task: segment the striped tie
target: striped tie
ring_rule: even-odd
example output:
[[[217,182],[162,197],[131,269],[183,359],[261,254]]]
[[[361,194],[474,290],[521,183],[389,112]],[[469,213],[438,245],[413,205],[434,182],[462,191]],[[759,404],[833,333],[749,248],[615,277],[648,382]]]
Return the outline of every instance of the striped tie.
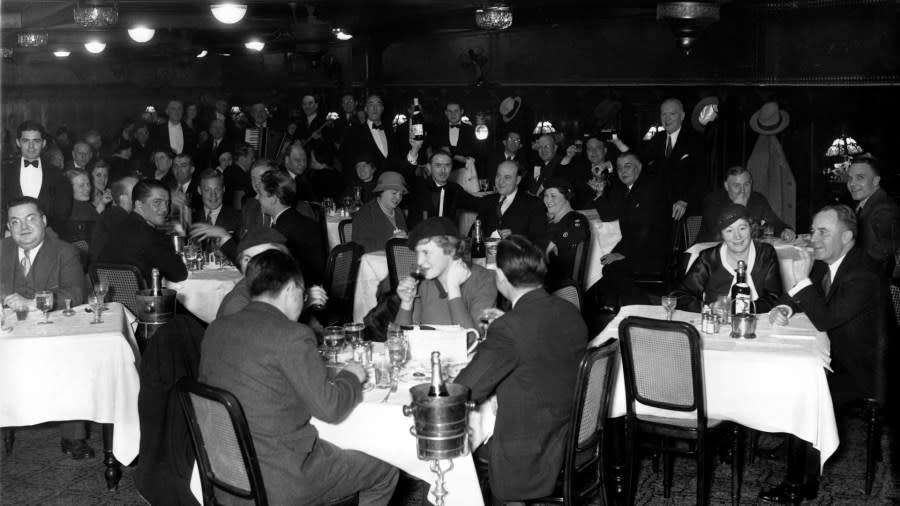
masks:
[[[26,250],[23,250],[24,256],[21,260],[21,264],[25,277],[29,274],[31,267],[30,253]]]

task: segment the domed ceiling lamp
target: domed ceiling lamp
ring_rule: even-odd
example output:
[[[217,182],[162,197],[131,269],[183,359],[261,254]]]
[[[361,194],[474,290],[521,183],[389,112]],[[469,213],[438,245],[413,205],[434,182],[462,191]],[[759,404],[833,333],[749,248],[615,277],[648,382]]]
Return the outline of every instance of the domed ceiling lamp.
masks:
[[[717,3],[707,2],[666,2],[657,4],[657,20],[667,22],[670,26],[679,46],[686,55],[690,53],[704,29],[720,20],[720,8]]]
[[[217,3],[210,6],[211,12],[218,21],[224,24],[234,24],[242,20],[246,13],[248,5],[231,2],[224,2],[222,3]]]

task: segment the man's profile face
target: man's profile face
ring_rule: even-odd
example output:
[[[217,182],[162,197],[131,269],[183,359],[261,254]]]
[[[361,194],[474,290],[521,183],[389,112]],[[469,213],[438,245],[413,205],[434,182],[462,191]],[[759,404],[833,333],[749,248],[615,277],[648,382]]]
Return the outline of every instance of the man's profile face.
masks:
[[[503,142],[505,149],[510,153],[515,154],[521,147],[521,137],[518,133],[512,132],[507,135]]]
[[[623,156],[618,159],[616,164],[618,176],[624,185],[629,186],[633,185],[640,175],[642,167],[639,161],[634,156]]]
[[[301,107],[305,115],[310,116],[316,113],[318,109],[318,104],[314,96],[308,95],[304,95],[301,102]]]
[[[849,178],[847,184],[848,189],[854,201],[860,202],[872,195],[880,187],[880,176],[877,176],[872,168],[868,163],[863,162],[861,163],[854,163],[849,166],[847,173]]]
[[[811,240],[813,248],[813,258],[831,264],[838,260],[844,253],[844,249],[852,240],[852,234],[838,219],[837,213],[833,210],[828,210],[817,213],[814,217],[811,229]]]
[[[448,181],[452,168],[452,161],[449,155],[443,154],[434,155],[430,164],[431,177],[437,185],[442,186]]]
[[[251,108],[251,115],[257,125],[261,125],[265,123],[268,118],[268,114],[265,105],[261,103],[256,103]]]
[[[204,207],[211,210],[219,208],[222,204],[224,192],[224,185],[221,177],[212,177],[201,180],[200,187],[200,192]]]
[[[308,164],[307,161],[307,156],[303,147],[298,144],[292,146],[288,155],[285,160],[285,164],[289,171],[295,175],[301,175],[306,169]]]
[[[380,122],[384,111],[384,107],[382,99],[377,96],[371,96],[366,100],[365,110],[367,119],[374,122]]]
[[[592,165],[598,165],[603,163],[606,159],[606,148],[603,142],[595,138],[591,138],[586,143],[585,148],[586,156]]]
[[[166,153],[162,152],[158,152],[153,155],[153,160],[157,171],[164,176],[168,173],[171,168],[173,163],[173,159],[169,157]]]
[[[44,140],[40,131],[28,130],[24,130],[16,141],[17,146],[20,148],[23,158],[27,160],[35,160],[39,158],[42,151],[46,144],[46,141]]]
[[[30,250],[38,245],[44,240],[46,227],[46,219],[35,204],[27,203],[10,208],[7,224],[13,239],[17,246],[25,250]]]
[[[417,264],[422,268],[426,279],[434,279],[440,276],[448,267],[453,259],[452,255],[446,254],[443,249],[432,239],[428,239],[427,242],[423,241],[418,244],[415,249],[417,258]]]
[[[680,129],[685,115],[683,108],[676,101],[667,100],[660,106],[660,121],[666,132],[670,134]]]
[[[153,188],[149,196],[144,200],[134,202],[134,210],[146,220],[150,223],[156,226],[160,226],[164,225],[168,214],[170,200],[169,193],[166,189]]]
[[[749,172],[744,172],[740,174],[728,176],[724,184],[730,200],[734,203],[746,206],[750,195],[752,191],[752,180]]]
[[[449,103],[445,109],[445,114],[449,123],[452,124],[459,124],[463,113],[463,109],[461,108],[459,104]]]
[[[545,162],[550,161],[555,156],[557,149],[556,143],[552,136],[544,135],[538,139],[536,145],[538,154],[541,160]]]
[[[267,165],[260,165],[260,166],[253,168],[250,173],[251,179],[251,185],[254,190],[257,194],[257,198],[259,198],[261,194],[261,179],[262,175],[271,170]]]
[[[172,101],[167,105],[166,112],[169,118],[169,122],[173,124],[180,123],[182,119],[183,113],[183,106],[181,102],[177,101]]]
[[[93,156],[93,150],[86,142],[78,141],[73,148],[73,160],[77,166],[85,168],[92,158]]]
[[[498,167],[495,179],[495,190],[502,196],[506,196],[514,192],[521,180],[521,176],[519,176],[517,167],[515,163],[507,161],[502,163]]]
[[[175,178],[179,185],[182,185],[190,181],[194,172],[194,167],[190,158],[184,157],[176,157],[173,164],[173,170]]]

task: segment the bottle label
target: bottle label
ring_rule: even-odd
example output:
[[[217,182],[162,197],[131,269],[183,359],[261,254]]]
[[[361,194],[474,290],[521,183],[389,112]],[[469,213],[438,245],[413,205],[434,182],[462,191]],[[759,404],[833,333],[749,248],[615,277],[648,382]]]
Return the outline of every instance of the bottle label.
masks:
[[[750,297],[746,296],[736,296],[734,303],[734,314],[747,314],[751,313],[751,301]]]
[[[423,124],[419,123],[420,124],[412,123],[410,129],[411,127],[411,131],[412,135],[417,137],[419,136],[423,136],[424,134],[424,128]]]

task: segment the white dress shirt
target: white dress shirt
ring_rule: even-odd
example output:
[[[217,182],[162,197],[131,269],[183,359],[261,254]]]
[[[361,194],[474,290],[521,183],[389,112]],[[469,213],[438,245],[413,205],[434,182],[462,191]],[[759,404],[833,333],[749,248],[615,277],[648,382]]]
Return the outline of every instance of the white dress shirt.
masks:
[[[24,158],[20,158],[20,185],[23,196],[38,198],[42,184],[43,174],[40,160],[38,160],[38,167],[28,166],[26,168]]]
[[[29,266],[29,271],[24,274],[28,275],[33,267],[34,262],[37,255],[43,244],[43,241],[28,252]],[[18,247],[18,259],[20,266],[22,263],[22,261],[25,257],[25,251],[22,247]]]
[[[517,189],[506,196],[503,202],[500,207],[500,212],[502,216],[508,209],[512,203],[517,193]]]
[[[169,141],[170,146],[176,154],[182,154],[184,147],[184,135],[182,127],[180,123],[176,124],[172,124],[171,122],[167,122]]]
[[[380,129],[376,130],[372,129],[373,123],[371,120],[367,120],[367,124],[374,140],[378,148],[384,157],[388,157],[389,148],[386,133],[384,129],[385,125],[383,121]]]
[[[452,128],[448,126],[449,132],[449,142],[452,147],[456,147],[458,143],[460,132],[460,125],[457,125],[457,128]]]

